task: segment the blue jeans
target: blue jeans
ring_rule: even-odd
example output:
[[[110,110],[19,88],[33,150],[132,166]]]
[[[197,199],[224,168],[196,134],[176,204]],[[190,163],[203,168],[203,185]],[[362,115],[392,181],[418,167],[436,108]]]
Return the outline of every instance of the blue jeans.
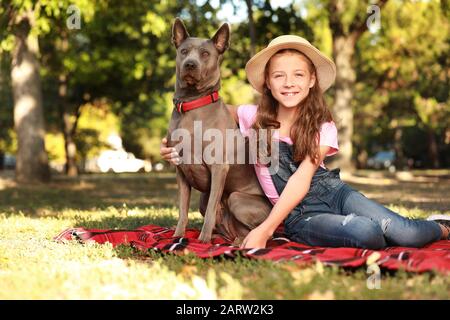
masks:
[[[313,177],[309,191],[302,201],[288,216],[285,221],[285,232],[291,240],[313,246],[340,247],[354,247],[370,249],[380,249],[390,246],[421,247],[429,243],[441,239],[441,230],[437,222],[406,218],[369,199],[343,182],[339,176],[339,169],[328,171],[320,166]],[[272,179],[277,190],[281,194],[290,176],[295,172],[299,164],[294,162],[292,156],[292,146],[280,141],[279,167],[277,171],[272,172]]]

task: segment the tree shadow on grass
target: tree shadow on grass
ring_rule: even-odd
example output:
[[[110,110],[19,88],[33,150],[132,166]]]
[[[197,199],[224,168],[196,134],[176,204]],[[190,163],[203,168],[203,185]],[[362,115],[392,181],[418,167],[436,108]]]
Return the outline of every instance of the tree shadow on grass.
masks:
[[[382,183],[378,184],[375,182],[370,184],[353,182],[348,183],[354,188],[359,191],[369,198],[386,206],[391,205],[400,206],[406,209],[419,209],[425,211],[450,211],[450,199],[448,195],[450,192],[450,180],[442,180],[437,183],[412,182],[398,181],[392,181],[388,184],[384,185]]]
[[[140,216],[139,217],[127,216],[126,217],[116,216],[103,217],[97,220],[93,220],[86,217],[80,216],[75,218],[75,227],[82,227],[88,229],[99,229],[132,230],[147,225],[154,225],[171,228],[175,228],[177,223],[178,219],[172,215],[166,214],[168,215],[148,216],[144,217]],[[194,228],[198,229],[202,227],[203,220],[199,218],[190,218],[188,228]]]
[[[82,215],[94,213],[99,210],[106,211],[113,207],[116,212],[127,211],[123,208],[147,211],[158,211],[171,210],[176,216],[178,204],[178,189],[175,174],[171,172],[159,173],[152,173],[146,174],[125,174],[83,175],[77,178],[70,178],[63,176],[55,176],[51,183],[43,185],[11,185],[0,189],[0,213],[13,214],[22,213],[27,216],[37,217],[48,216],[58,216],[65,210],[83,211]],[[450,191],[450,181],[442,180],[437,183],[423,183],[396,181],[392,180],[390,185],[381,185],[377,179],[373,179],[367,183],[350,182],[352,186],[370,198],[384,205],[399,205],[409,210],[416,208],[426,211],[445,211],[450,209],[450,199],[448,195]],[[191,198],[190,208],[193,212],[198,210],[200,192],[193,190]],[[149,216],[149,222],[154,220],[160,223],[171,221],[171,225],[176,224],[176,218],[165,218]],[[96,219],[85,219],[85,223]],[[126,216],[124,222],[132,217]]]
[[[19,212],[31,216],[40,216],[43,212],[47,215],[52,212],[56,215],[62,210],[73,210],[90,211],[98,209],[103,210],[110,207],[118,209],[125,207],[144,210],[151,208],[172,208],[177,207],[178,203],[177,199],[178,195],[175,175],[171,173],[160,174],[112,175],[89,175],[78,178],[55,177],[50,184],[42,185],[23,185],[6,188],[0,191],[0,212],[13,214]],[[191,210],[198,210],[199,193],[193,192],[191,202]]]

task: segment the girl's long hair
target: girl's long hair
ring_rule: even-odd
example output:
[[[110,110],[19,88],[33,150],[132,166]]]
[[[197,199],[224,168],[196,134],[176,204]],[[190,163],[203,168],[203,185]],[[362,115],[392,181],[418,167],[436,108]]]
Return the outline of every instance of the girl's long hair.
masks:
[[[326,104],[323,94],[319,86],[318,76],[313,63],[309,58],[302,53],[294,49],[283,49],[274,54],[294,53],[301,55],[307,63],[311,74],[315,74],[316,78],[315,84],[310,90],[308,95],[297,107],[297,111],[295,115],[295,120],[290,131],[290,137],[293,142],[293,157],[295,162],[302,162],[308,155],[316,165],[319,158],[319,141],[320,129],[322,124],[333,120],[332,115]],[[272,130],[280,128],[280,124],[277,120],[278,102],[271,93],[270,89],[266,85],[269,75],[270,60],[266,65],[264,75],[265,79],[263,91],[257,112],[256,119],[252,127],[256,132],[258,141],[267,145],[267,156],[271,156],[271,144]],[[259,129],[265,129],[269,131],[266,142],[260,140]]]

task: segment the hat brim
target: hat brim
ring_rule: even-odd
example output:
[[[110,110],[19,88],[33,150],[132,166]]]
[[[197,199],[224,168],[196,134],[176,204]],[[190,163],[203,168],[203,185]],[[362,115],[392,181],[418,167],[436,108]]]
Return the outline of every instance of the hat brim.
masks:
[[[266,64],[277,51],[284,49],[294,49],[299,51],[306,55],[313,63],[315,67],[320,88],[323,93],[334,83],[336,76],[336,68],[334,62],[321,53],[320,51],[310,44],[295,42],[284,42],[266,48],[259,52],[248,61],[245,67],[248,80],[255,90],[261,93],[263,92],[264,82],[264,72]]]

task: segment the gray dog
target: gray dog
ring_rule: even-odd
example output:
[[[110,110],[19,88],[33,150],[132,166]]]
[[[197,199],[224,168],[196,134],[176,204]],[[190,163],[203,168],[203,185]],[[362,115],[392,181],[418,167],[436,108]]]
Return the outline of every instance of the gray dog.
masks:
[[[187,225],[191,188],[199,190],[202,194],[200,200],[200,212],[205,217],[199,240],[203,242],[209,242],[214,231],[237,244],[241,242],[248,232],[263,222],[270,213],[271,207],[260,186],[252,165],[248,163],[244,164],[215,163],[209,164],[204,161],[203,152],[210,142],[201,140],[202,158],[193,163],[181,163],[176,169],[179,192],[179,219],[174,236],[183,236]],[[172,113],[167,137],[168,147],[176,147],[182,157],[190,156],[185,152],[189,152],[193,160],[195,149],[193,140],[190,150],[180,150],[177,146],[181,141],[170,138],[175,129],[185,129],[194,137],[194,121],[199,121],[204,129],[213,128],[218,130],[225,136],[226,129],[238,129],[237,125],[226,106],[217,95],[220,85],[220,64],[224,53],[229,46],[230,28],[228,24],[223,24],[211,39],[205,39],[190,37],[182,21],[176,17],[172,30],[172,41],[177,50],[176,65],[176,82],[174,100],[175,107]],[[248,144],[237,145],[231,150],[223,150],[223,160],[227,157],[227,152],[233,155],[248,154]]]

